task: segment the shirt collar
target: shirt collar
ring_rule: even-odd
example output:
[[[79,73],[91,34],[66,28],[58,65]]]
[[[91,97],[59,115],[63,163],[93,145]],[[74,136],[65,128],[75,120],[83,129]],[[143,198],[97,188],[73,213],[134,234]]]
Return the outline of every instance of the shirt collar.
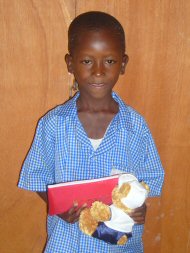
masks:
[[[133,131],[132,126],[131,112],[131,108],[125,104],[125,102],[114,92],[112,92],[112,95],[114,99],[119,105],[119,110],[117,122],[118,122],[118,129],[127,129],[129,131]]]
[[[133,131],[131,115],[131,107],[127,106],[121,98],[114,92],[112,92],[112,96],[114,99],[119,105],[119,111],[117,115],[116,114],[117,120],[117,128],[119,129],[124,128],[130,131]],[[77,110],[76,101],[78,98],[80,94],[80,92],[77,92],[74,96],[74,97],[69,100],[62,106],[61,111],[59,111],[60,116],[73,117],[74,120],[76,120]]]

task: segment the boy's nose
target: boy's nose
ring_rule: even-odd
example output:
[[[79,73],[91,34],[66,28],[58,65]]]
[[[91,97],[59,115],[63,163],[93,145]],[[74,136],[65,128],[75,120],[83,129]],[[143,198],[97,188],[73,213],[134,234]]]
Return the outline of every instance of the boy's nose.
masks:
[[[105,71],[104,67],[102,63],[96,63],[95,65],[94,63],[93,70],[93,74],[96,76],[100,76],[105,75]]]

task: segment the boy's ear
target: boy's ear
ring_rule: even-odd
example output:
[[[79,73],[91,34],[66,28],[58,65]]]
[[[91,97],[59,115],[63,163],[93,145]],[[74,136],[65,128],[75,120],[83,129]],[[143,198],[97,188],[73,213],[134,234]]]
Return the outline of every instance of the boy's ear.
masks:
[[[67,67],[68,72],[72,74],[73,72],[72,57],[70,54],[66,54],[65,56],[65,60]]]
[[[123,75],[125,73],[125,69],[129,59],[128,55],[124,54],[123,57],[122,61],[121,70],[120,74]]]

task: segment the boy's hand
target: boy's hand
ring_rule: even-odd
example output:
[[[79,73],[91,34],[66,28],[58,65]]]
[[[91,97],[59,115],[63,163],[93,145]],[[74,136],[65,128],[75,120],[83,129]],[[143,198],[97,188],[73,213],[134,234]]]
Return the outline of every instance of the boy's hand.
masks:
[[[82,207],[78,208],[78,203],[74,203],[73,207],[68,211],[58,215],[61,218],[65,221],[69,223],[74,223],[78,221],[81,211],[88,205],[84,204]]]
[[[135,209],[133,209],[133,210],[130,214],[129,212],[129,216],[133,219],[136,224],[144,224],[145,222],[146,211],[147,207],[145,203],[142,206]]]

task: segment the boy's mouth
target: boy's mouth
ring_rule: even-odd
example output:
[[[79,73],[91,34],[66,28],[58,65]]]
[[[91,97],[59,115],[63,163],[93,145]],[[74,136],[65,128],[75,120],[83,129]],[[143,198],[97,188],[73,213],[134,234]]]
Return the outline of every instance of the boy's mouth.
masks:
[[[90,83],[90,85],[96,88],[100,88],[104,86],[106,84],[102,83]]]

